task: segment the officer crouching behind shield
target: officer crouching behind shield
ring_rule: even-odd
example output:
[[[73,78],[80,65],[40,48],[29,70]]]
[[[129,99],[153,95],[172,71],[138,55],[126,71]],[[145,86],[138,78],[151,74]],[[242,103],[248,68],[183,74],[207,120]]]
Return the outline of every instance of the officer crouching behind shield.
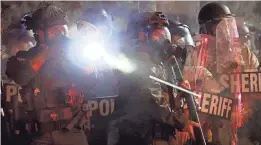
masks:
[[[163,65],[169,57],[166,52],[170,46],[171,36],[169,29],[167,27],[168,21],[162,13],[152,12],[150,16],[146,13],[141,13],[136,16],[138,23],[132,23],[140,25],[135,29],[139,29],[138,47],[136,49],[136,62],[137,68],[135,72],[128,76],[126,74],[126,83],[125,87],[120,89],[120,95],[124,96],[128,98],[124,107],[126,115],[111,122],[109,128],[108,141],[107,145],[125,144],[123,145],[132,144],[175,144],[174,138],[176,128],[181,131],[185,131],[193,134],[192,126],[199,126],[198,124],[188,120],[183,113],[174,113],[169,111],[169,97],[167,88],[158,82],[153,81],[148,77],[151,75],[166,80],[166,66]],[[139,20],[144,15],[149,17],[149,21],[143,20],[145,19]],[[151,22],[149,23],[139,23],[141,22]],[[141,15],[141,17],[137,16]]]
[[[92,82],[91,77],[84,77],[89,74],[84,70],[73,64],[66,57],[66,45],[69,40],[67,36],[68,35],[67,18],[66,14],[59,8],[53,5],[47,5],[41,7],[33,13],[32,18],[28,17],[26,22],[28,30],[32,29],[37,42],[36,46],[26,51],[20,51],[8,60],[6,73],[8,77],[14,80],[18,84],[22,86],[21,94],[24,102],[27,102],[27,121],[31,122],[35,120],[40,123],[36,130],[40,133],[39,137],[34,138],[32,144],[48,144],[53,145],[57,144],[88,145],[87,138],[82,129],[82,125],[77,123],[85,116],[84,112],[79,113],[82,95],[80,86],[88,82]]]

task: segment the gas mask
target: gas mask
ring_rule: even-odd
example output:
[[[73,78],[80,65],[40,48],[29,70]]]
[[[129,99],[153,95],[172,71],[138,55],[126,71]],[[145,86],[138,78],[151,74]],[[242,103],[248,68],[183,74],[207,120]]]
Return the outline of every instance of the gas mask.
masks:
[[[170,32],[168,28],[163,26],[164,27],[158,27],[151,29],[153,30],[149,32],[149,46],[151,49],[151,53],[153,61],[156,63],[164,62],[164,61],[168,60],[171,55],[172,49],[171,40],[171,36]]]

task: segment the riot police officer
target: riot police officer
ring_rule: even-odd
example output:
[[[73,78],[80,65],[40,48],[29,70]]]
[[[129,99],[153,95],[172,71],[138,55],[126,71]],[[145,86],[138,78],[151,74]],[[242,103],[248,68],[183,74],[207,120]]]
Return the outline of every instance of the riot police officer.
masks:
[[[188,52],[192,51],[194,48],[195,47],[193,39],[191,33],[190,28],[186,25],[176,20],[172,21],[170,19],[169,23],[170,22],[169,28],[172,36],[172,44],[174,45],[173,49],[174,48],[173,54],[175,55],[179,63],[180,67],[181,71],[182,70],[184,65],[187,58]]]
[[[8,29],[11,29],[7,32],[9,33],[3,35],[3,39],[1,49],[1,57],[2,63],[1,67],[2,75],[6,73],[3,72],[7,69],[5,67],[7,59],[12,56],[16,54],[18,51],[23,50],[27,50],[32,47],[34,46],[35,42],[32,31],[26,30],[23,24],[17,24],[17,27],[16,25]],[[21,20],[24,20],[22,19],[30,14],[26,14]],[[2,76],[3,78],[1,79],[5,79],[7,78]]]
[[[86,135],[81,129],[83,125],[76,122],[82,122],[83,115],[79,116],[79,112],[82,95],[80,85],[87,83],[82,81],[92,82],[89,77],[82,79],[88,74],[82,69],[74,65],[67,58],[66,47],[69,42],[68,35],[67,18],[66,13],[56,6],[47,4],[39,8],[33,13],[32,18],[28,17],[26,18],[26,22],[27,29],[33,30],[35,38],[37,42],[36,46],[26,51],[20,51],[8,60],[6,73],[8,77],[14,80],[18,84],[22,86],[21,94],[24,102],[26,103],[27,116],[25,121],[30,122],[38,121],[40,125],[35,130],[41,135],[33,139],[32,144],[71,144],[84,145],[88,144]],[[76,120],[72,117],[77,113]]]
[[[102,99],[110,102],[109,108],[105,107],[106,108],[105,112],[108,111],[110,112],[109,115],[104,116],[94,113],[98,111],[94,110],[93,109],[92,114],[93,114],[90,119],[92,128],[91,126],[88,136],[90,144],[106,144],[107,136],[107,130],[108,122],[113,118],[118,116],[113,114],[120,109],[122,105],[119,101],[119,74],[121,70],[117,71],[115,70],[120,69],[112,65],[108,65],[105,60],[99,57],[98,61],[94,61],[94,65],[96,72],[96,77],[95,86],[90,90],[85,89],[84,94],[84,99],[91,101],[98,101]],[[117,54],[121,53],[119,50],[118,40],[115,34],[112,23],[112,16],[108,14],[106,10],[100,8],[92,7],[94,8],[89,8],[85,10],[80,18],[77,23],[78,30],[84,41],[88,41],[90,40],[94,43],[99,43],[104,49],[108,54],[117,59]],[[92,31],[98,32],[99,36],[92,35]],[[110,100],[114,100],[114,102],[108,101]],[[89,48],[92,49],[99,49],[97,48]],[[98,50],[96,53],[100,53]]]
[[[110,123],[108,138],[108,145],[116,144],[120,142],[120,144],[149,144],[153,142],[155,144],[160,144],[165,141],[172,145],[175,132],[175,128],[181,130],[190,123],[187,119],[185,119],[184,114],[176,115],[169,112],[167,107],[169,103],[167,90],[157,82],[151,81],[148,76],[152,74],[163,79],[166,79],[166,70],[162,62],[166,63],[171,54],[167,53],[170,52],[171,33],[168,28],[169,22],[165,15],[160,12],[144,12],[133,15],[132,22],[129,23],[127,34],[131,36],[127,37],[132,40],[133,44],[135,63],[137,67],[136,71],[131,74],[125,76],[125,84],[120,90],[120,95],[124,96],[127,100],[124,109],[125,115],[115,120]]]
[[[236,20],[234,16],[226,5],[215,2],[211,2],[202,7],[198,15],[198,22],[200,26],[199,35],[201,39],[199,47],[189,54],[192,58],[185,64],[193,69],[192,67],[196,68],[195,71],[190,72],[195,74],[195,76],[187,76],[190,74],[188,72],[184,74],[189,79],[194,82],[197,82],[197,80],[201,80],[203,85],[203,91],[206,91],[216,93],[224,93],[224,91],[220,85],[217,80],[222,73],[237,72],[245,71],[247,69],[252,69],[257,67],[259,63],[255,57],[247,47],[240,48],[236,40],[240,39],[239,38],[237,28]],[[219,120],[216,118],[209,119],[212,121],[212,125],[213,143],[229,144],[237,142],[236,130],[241,123],[240,106],[241,101],[239,96],[232,96],[232,94],[225,94],[231,97],[238,99],[238,104],[234,106],[234,110],[231,121],[233,125],[231,127],[229,121]],[[206,116],[201,114],[201,120],[208,121],[204,119]],[[226,128],[230,128],[231,130],[229,133]]]
[[[10,140],[15,144],[29,144],[27,143],[31,141],[26,138],[27,137],[28,137],[25,129],[25,125],[23,119],[23,118],[25,114],[22,110],[22,106],[19,102],[17,98],[18,98],[18,91],[16,90],[12,90],[13,92],[17,92],[17,94],[12,94],[10,97],[10,95],[7,88],[11,86],[18,85],[14,83],[12,79],[8,79],[8,78],[5,73],[6,69],[6,63],[10,57],[14,56],[18,51],[26,51],[32,47],[34,46],[35,42],[32,31],[28,30],[26,30],[23,24],[18,23],[17,25],[13,25],[9,27],[8,33],[4,34],[2,43],[3,45],[1,51],[2,51],[1,56],[1,80],[3,84],[2,92],[3,98],[2,97],[3,101],[2,103],[7,104],[4,109],[6,114],[5,118],[7,122],[9,130],[9,134],[12,134],[13,139]],[[25,16],[27,16],[31,14],[27,14],[21,19],[22,21]]]
[[[260,44],[261,40],[260,42],[261,38],[261,32],[260,28],[253,26],[249,26],[250,31],[253,33],[254,33],[254,43],[257,59],[258,57],[259,63],[261,60],[261,54],[260,56],[261,52],[261,42]],[[259,66],[259,71],[261,68],[261,63]]]
[[[170,25],[168,26],[170,30],[171,34],[172,42],[172,49],[171,54],[175,56],[176,59],[178,64],[175,64],[175,72],[177,75],[179,70],[182,71],[184,67],[185,63],[189,62],[191,58],[191,52],[194,51],[195,47],[193,39],[191,33],[190,28],[186,25],[176,20],[169,20]],[[176,135],[175,140],[176,138],[176,144],[188,144],[193,142],[194,136],[195,135],[190,134],[187,132],[180,131],[176,131]],[[183,104],[184,102],[183,107],[185,114],[189,115],[189,110],[186,102],[184,98],[182,99]],[[199,131],[194,134],[198,137],[196,138],[201,142],[202,140],[200,139],[201,137],[199,130],[196,131]],[[182,80],[182,76],[176,76],[177,81],[178,80]],[[193,83],[189,85],[193,88]]]
[[[217,3],[209,3],[203,7],[199,13],[198,18],[199,23],[200,27],[200,34],[208,34],[214,36],[216,32],[215,27],[222,18],[230,17],[234,16],[230,11],[230,10],[226,5]],[[248,68],[256,68],[259,64],[258,60],[253,55],[252,57],[253,53],[251,53],[249,48],[242,48],[242,55],[245,60],[245,62],[248,62],[245,67]],[[239,27],[239,30],[242,30],[241,27]],[[213,8],[216,11],[212,11]],[[239,33],[241,32],[243,31],[239,31]],[[250,59],[253,58],[252,60]]]
[[[259,57],[258,53],[259,51],[258,49],[258,45],[255,44],[255,42],[259,40],[256,40],[256,37],[257,36],[259,36],[254,34],[254,33],[250,31],[249,27],[246,23],[245,21],[241,20],[237,20],[237,26],[239,34],[239,41],[241,45],[241,47],[245,47],[249,48],[250,52],[251,52],[248,57],[252,59],[253,65],[257,64],[259,62],[258,55]]]
[[[198,22],[200,26],[200,34],[206,34],[210,36],[213,36],[216,41],[217,44],[218,42],[218,37],[216,37],[218,32],[217,28],[219,24],[221,24],[222,20],[228,18],[233,17],[233,15],[230,10],[226,5],[212,2],[214,3],[209,3],[202,7],[198,15]],[[220,138],[220,133],[225,134],[222,130],[220,126],[219,127],[220,122],[222,122],[223,126],[222,128],[228,124],[223,122],[217,120],[213,118],[212,121],[212,125],[213,143],[229,144],[233,141],[236,141],[236,135],[231,130],[230,134],[226,134],[226,137]],[[218,72],[218,67],[211,68],[211,66],[207,66],[207,68],[214,76],[223,72]],[[220,60],[222,59],[218,57],[221,55],[215,55],[217,54],[210,53],[208,56],[210,55],[215,57],[213,61],[217,63],[216,66],[219,66],[218,61],[222,61],[227,59]],[[225,52],[232,56],[234,52],[230,51],[228,50],[230,50],[228,46],[224,47],[227,51]],[[220,48],[215,48],[216,52],[219,51]],[[225,26],[224,28],[220,27],[221,30],[226,30]],[[225,43],[224,39],[220,41],[220,43],[224,41]],[[239,32],[235,32],[236,35]],[[227,38],[223,36],[222,38]],[[232,25],[234,24],[229,24]],[[214,47],[216,46],[211,46]],[[209,61],[211,60],[210,58]],[[209,62],[204,62],[207,63]]]

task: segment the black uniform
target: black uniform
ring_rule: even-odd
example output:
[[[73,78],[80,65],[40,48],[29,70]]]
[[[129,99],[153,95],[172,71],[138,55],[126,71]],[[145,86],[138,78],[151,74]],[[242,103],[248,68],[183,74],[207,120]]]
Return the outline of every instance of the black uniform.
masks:
[[[63,58],[54,60],[55,59],[48,59],[38,72],[34,71],[30,65],[30,60],[45,49],[39,43],[35,46],[27,51],[20,51],[8,60],[6,72],[7,76],[13,80],[22,87],[21,94],[23,99],[27,104],[26,110],[28,115],[26,118],[27,123],[36,121],[40,123],[38,129],[40,136],[33,139],[33,144],[71,144],[84,145],[88,144],[86,135],[77,123],[72,126],[69,131],[62,130],[73,118],[76,115],[80,108],[79,104],[73,105],[69,105],[69,90],[73,88],[72,83],[76,86],[80,86],[84,84],[89,84],[93,81],[91,76],[85,77],[86,76],[83,71]],[[49,24],[56,21],[63,14],[60,9],[52,5],[47,5],[49,6],[39,8],[34,14],[33,19],[38,19],[38,22],[44,21]],[[46,17],[46,15],[50,14],[54,16],[47,20],[42,17],[44,12]],[[35,20],[32,27],[39,27]],[[66,23],[55,23],[51,25],[61,25]]]
[[[166,67],[161,63],[157,63],[158,57],[151,54],[161,55],[158,48],[157,52],[152,52],[155,47],[163,46],[160,43],[171,37],[169,30],[165,27],[158,29],[156,29],[163,33],[164,40],[158,39],[160,42],[155,43],[146,38],[151,36],[145,36],[146,40],[143,41],[136,38],[139,32],[145,32],[149,31],[149,35],[156,34],[147,27],[146,26],[146,21],[152,17],[154,25],[157,20],[157,16],[162,17],[161,13],[144,13],[140,14],[135,14],[134,19],[138,21],[138,23],[132,22],[128,23],[130,28],[135,28],[136,31],[127,31],[130,35],[129,39],[135,39],[139,47],[134,50],[140,53],[131,53],[135,54],[133,63],[137,66],[136,71],[129,75],[125,75],[125,78],[121,81],[120,96],[126,99],[124,107],[124,111],[125,115],[115,120],[110,123],[108,138],[108,145],[113,145],[118,143],[123,144],[145,144],[151,143],[151,138],[153,134],[153,129],[155,124],[161,124],[160,128],[169,129],[162,132],[166,133],[160,139],[168,139],[169,136],[173,135],[175,130],[174,128],[183,129],[186,119],[183,118],[183,114],[174,114],[169,112],[168,108],[168,104],[164,98],[163,92],[167,92],[167,88],[163,87],[159,82],[152,81],[149,77],[151,75],[167,81]],[[152,43],[150,44],[142,43],[147,40]],[[183,121],[173,121],[176,119],[180,119]],[[166,19],[162,19],[166,22]],[[133,48],[135,48],[133,44]],[[168,127],[161,127],[166,126]]]

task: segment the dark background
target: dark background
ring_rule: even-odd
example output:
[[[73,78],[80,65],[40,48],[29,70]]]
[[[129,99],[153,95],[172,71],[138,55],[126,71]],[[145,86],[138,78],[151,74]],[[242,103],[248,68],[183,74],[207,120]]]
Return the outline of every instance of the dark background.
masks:
[[[110,13],[116,17],[117,25],[120,25],[122,31],[127,26],[125,26],[129,13],[133,10],[137,10],[139,7],[139,1],[98,1],[56,1],[54,2],[48,1],[48,3],[53,3],[60,7],[67,12],[70,20],[71,24],[75,23],[78,18],[83,10],[89,7],[99,6],[107,9]],[[201,6],[209,2],[204,0],[203,2],[197,1],[151,1],[144,5],[142,5],[140,9],[154,9],[156,7],[158,11],[161,11],[185,17],[187,18],[179,18],[186,23],[191,27],[193,31],[197,31],[198,28],[197,23],[197,15]],[[25,13],[36,10],[41,1],[1,1],[1,31],[2,37],[6,30],[7,31],[16,25],[19,21],[19,20]],[[261,9],[259,9],[261,6],[261,1],[228,1],[224,2],[220,2],[227,4],[236,16],[241,17],[247,20],[248,22],[261,27]],[[119,18],[125,18],[123,19]]]
[[[70,28],[72,31],[75,27],[75,24],[81,14],[82,11],[89,7],[102,7],[106,9],[115,19],[114,25],[118,30],[123,32],[126,28],[128,20],[129,15],[134,11],[140,10],[143,11],[150,10],[154,10],[161,11],[167,14],[169,18],[174,19],[180,19],[180,21],[190,26],[193,32],[198,32],[197,15],[201,7],[209,2],[207,1],[202,2],[198,1],[159,1],[157,2],[153,1],[143,3],[143,5],[139,7],[140,3],[136,1],[108,1],[104,2],[90,1],[56,1],[54,2],[48,1],[48,3],[52,3],[60,7],[67,12],[70,23]],[[8,46],[8,43],[13,43],[11,39],[7,35],[10,31],[19,27],[19,22],[23,15],[28,12],[35,11],[41,2],[42,1],[1,1],[1,26],[0,24],[1,32],[1,51],[3,45]],[[222,1],[221,3],[227,4],[233,13],[238,17],[243,19],[249,23],[261,29],[261,1]],[[245,128],[247,130],[255,130],[254,128],[260,127],[260,120],[257,125],[252,122],[258,123],[258,118],[254,118],[250,124],[255,124],[253,125],[246,125]],[[249,139],[247,137],[250,134],[248,133],[242,135],[243,138],[246,137],[246,141],[241,144],[245,145],[249,143]],[[256,113],[260,113],[260,110],[257,110]],[[255,133],[258,135],[259,133]],[[3,66],[3,59],[2,64]]]

